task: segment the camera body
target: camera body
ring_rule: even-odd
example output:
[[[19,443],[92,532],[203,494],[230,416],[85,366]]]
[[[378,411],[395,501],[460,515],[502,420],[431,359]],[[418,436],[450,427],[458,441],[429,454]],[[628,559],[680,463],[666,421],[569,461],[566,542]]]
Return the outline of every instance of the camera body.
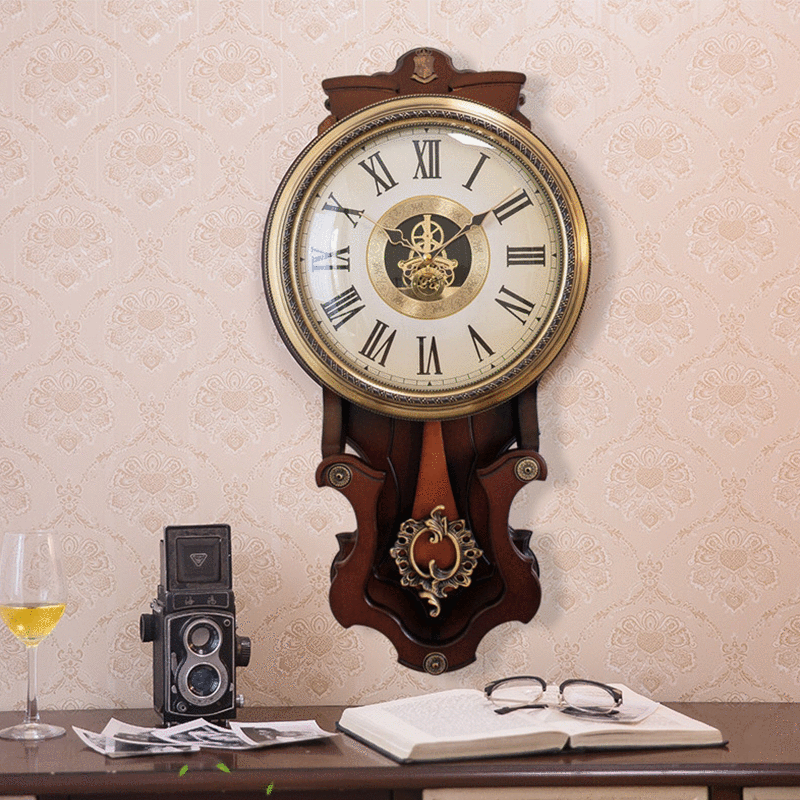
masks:
[[[236,667],[249,664],[251,647],[250,638],[237,636],[234,597],[232,586],[230,526],[226,525],[203,525],[199,526],[167,526],[161,544],[161,579],[156,598],[151,604],[152,613],[141,614],[140,637],[143,642],[153,641],[153,697],[155,710],[170,724],[202,717],[212,720],[234,718],[241,699],[236,693]]]

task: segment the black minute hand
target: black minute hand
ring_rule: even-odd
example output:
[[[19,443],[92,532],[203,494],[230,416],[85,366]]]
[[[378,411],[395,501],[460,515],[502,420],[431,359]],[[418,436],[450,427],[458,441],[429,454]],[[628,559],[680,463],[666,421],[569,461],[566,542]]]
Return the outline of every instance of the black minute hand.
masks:
[[[454,241],[472,229],[481,225],[487,216],[505,203],[513,196],[519,192],[519,188],[515,188],[507,196],[487,210],[481,213],[473,215],[468,223],[441,245],[434,250],[429,255],[431,259],[437,257],[442,251]]]

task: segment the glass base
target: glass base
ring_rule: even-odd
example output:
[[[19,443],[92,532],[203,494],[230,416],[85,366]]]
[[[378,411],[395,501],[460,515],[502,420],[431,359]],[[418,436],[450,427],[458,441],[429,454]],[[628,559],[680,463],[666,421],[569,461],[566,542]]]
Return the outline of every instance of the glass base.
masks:
[[[66,732],[64,728],[54,725],[39,723],[24,723],[0,730],[0,738],[33,742],[52,738],[56,738],[65,734]]]

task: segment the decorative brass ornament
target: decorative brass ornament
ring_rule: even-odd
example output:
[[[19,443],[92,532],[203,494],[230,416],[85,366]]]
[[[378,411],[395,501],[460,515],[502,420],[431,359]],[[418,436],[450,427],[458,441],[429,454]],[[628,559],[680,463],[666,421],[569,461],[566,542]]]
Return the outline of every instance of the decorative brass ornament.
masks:
[[[431,50],[422,48],[416,51],[414,55],[414,72],[411,76],[412,79],[422,84],[428,84],[438,77],[434,69],[434,58]]]
[[[472,573],[483,554],[463,519],[450,522],[443,514],[444,506],[434,508],[429,518],[421,521],[410,519],[403,523],[397,540],[390,552],[401,574],[401,584],[417,590],[418,595],[432,605],[427,611],[431,617],[437,617],[441,611],[440,600],[444,599],[448,592],[470,585]],[[443,569],[439,564],[439,560],[444,563]]]

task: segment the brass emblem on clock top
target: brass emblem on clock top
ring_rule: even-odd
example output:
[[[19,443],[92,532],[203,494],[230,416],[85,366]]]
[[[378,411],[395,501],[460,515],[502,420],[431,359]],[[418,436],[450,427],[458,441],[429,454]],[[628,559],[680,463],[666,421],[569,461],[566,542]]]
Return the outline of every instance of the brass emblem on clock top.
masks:
[[[433,81],[438,77],[434,70],[434,57],[432,51],[428,49],[419,49],[414,55],[414,71],[410,78],[422,84],[427,84]]]

